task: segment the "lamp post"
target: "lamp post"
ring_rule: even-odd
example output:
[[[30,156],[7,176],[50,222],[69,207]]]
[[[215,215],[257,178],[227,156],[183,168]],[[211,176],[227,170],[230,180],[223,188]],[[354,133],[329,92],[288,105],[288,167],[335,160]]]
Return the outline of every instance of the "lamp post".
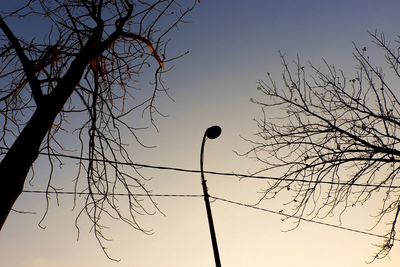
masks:
[[[218,248],[213,221],[211,209],[210,205],[208,192],[204,175],[203,164],[204,152],[204,148],[206,139],[214,139],[218,137],[221,133],[221,128],[218,126],[212,126],[207,129],[204,134],[201,146],[200,164],[202,185],[204,198],[207,214],[210,232],[213,249],[216,267],[221,267],[221,265]]]

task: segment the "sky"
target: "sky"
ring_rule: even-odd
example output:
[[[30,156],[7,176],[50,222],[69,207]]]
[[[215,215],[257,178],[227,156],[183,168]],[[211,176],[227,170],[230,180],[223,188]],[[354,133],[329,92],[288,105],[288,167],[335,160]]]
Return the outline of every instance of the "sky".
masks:
[[[265,79],[268,71],[279,81],[282,68],[278,52],[282,51],[292,61],[298,56],[305,62],[321,65],[323,58],[345,70],[352,71],[355,64],[352,57],[353,42],[360,46],[372,47],[367,31],[381,30],[392,40],[398,33],[400,2],[393,0],[338,0],[334,1],[322,0],[252,0],[248,1],[232,0],[202,0],[189,16],[190,23],[183,25],[171,35],[171,52],[182,52],[189,50],[189,54],[175,62],[174,67],[165,78],[173,100],[166,97],[157,100],[159,109],[169,117],[156,119],[158,131],[152,127],[140,133],[141,140],[157,148],[143,149],[132,142],[132,152],[137,162],[149,164],[194,169],[198,169],[201,139],[207,126],[220,125],[223,132],[218,139],[207,141],[205,155],[205,170],[244,173],[259,170],[263,166],[251,159],[237,155],[234,151],[244,152],[252,147],[240,137],[251,137],[257,130],[253,119],[261,116],[260,108],[250,102],[250,98],[263,99],[256,89],[258,80]],[[71,267],[132,267],[187,267],[214,266],[213,257],[203,199],[194,197],[157,197],[156,201],[164,214],[138,217],[142,226],[153,231],[153,235],[145,235],[119,222],[110,222],[107,232],[112,241],[107,243],[109,254],[122,260],[117,263],[106,258],[90,230],[89,222],[82,220],[79,241],[74,223],[76,211],[72,211],[72,196],[60,196],[59,205],[52,199],[49,212],[44,222],[46,229],[39,228],[38,224],[45,209],[45,196],[24,192],[15,205],[15,209],[33,211],[36,215],[11,213],[0,234],[0,260],[2,265],[12,267],[46,267],[50,266]],[[288,231],[294,224],[278,215],[216,200],[211,203],[222,265],[233,267],[249,266],[314,267],[321,266],[364,267],[372,258],[382,239],[318,224],[303,222],[296,230]],[[213,175],[207,175],[208,187],[211,195],[245,203],[254,203],[260,196],[258,192],[267,185],[265,181]],[[162,170],[142,169],[143,174],[153,179],[146,184],[157,194],[201,194],[200,175]],[[342,226],[368,232],[375,222],[373,216],[380,198],[371,198],[369,204],[346,213],[342,221]],[[370,263],[370,267],[389,267],[400,266],[400,244],[397,243],[387,258]],[[74,162],[69,162],[57,172],[56,184],[66,188],[74,173]],[[264,201],[260,207],[278,212],[282,204],[277,201]],[[36,164],[39,172],[46,169],[45,160],[39,159]],[[379,235],[386,229],[384,225],[371,230]],[[338,219],[334,217],[323,221],[338,225]],[[7,4],[3,1],[0,6],[5,8]]]

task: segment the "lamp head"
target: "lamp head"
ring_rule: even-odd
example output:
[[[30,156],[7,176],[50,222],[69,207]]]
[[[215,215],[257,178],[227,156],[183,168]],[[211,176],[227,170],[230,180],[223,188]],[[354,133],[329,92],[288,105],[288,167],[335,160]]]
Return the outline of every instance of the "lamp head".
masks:
[[[217,126],[211,126],[213,127],[209,127],[206,131],[205,133],[207,137],[207,138],[212,139],[218,138],[220,135],[222,130],[221,127]]]

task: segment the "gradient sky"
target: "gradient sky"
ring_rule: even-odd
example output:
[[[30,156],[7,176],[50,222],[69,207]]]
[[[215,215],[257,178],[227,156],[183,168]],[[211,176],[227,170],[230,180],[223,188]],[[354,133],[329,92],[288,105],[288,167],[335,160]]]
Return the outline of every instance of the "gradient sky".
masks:
[[[205,168],[209,170],[232,172],[252,172],[262,167],[251,159],[237,156],[233,151],[244,152],[251,147],[239,137],[250,137],[257,130],[252,119],[261,116],[260,109],[249,102],[250,97],[263,98],[256,91],[257,81],[266,77],[268,71],[279,81],[281,70],[278,51],[284,52],[290,61],[299,55],[304,62],[311,61],[317,65],[322,63],[322,58],[346,70],[352,71],[355,64],[352,58],[353,41],[361,46],[373,47],[366,31],[383,30],[391,40],[398,34],[400,2],[395,0],[302,0],[252,0],[248,1],[232,0],[218,1],[202,0],[190,17],[191,23],[182,26],[172,36],[171,53],[191,50],[189,54],[175,63],[175,67],[165,79],[174,102],[166,97],[158,100],[159,109],[170,116],[156,120],[159,133],[153,128],[139,133],[146,144],[157,145],[156,149],[142,149],[132,142],[132,151],[137,162],[194,169],[198,169],[201,138],[207,127],[218,123],[223,129],[221,137],[207,142]],[[93,267],[132,267],[201,267],[214,265],[203,198],[156,198],[165,216],[159,214],[140,218],[143,227],[154,230],[154,235],[146,236],[119,222],[111,222],[107,235],[114,240],[108,244],[110,255],[122,260],[118,263],[110,262],[102,252],[90,230],[90,225],[83,219],[79,242],[74,224],[76,211],[72,211],[72,196],[61,196],[59,208],[52,200],[50,211],[45,220],[46,229],[42,230],[37,225],[45,208],[45,196],[24,193],[14,207],[21,210],[36,211],[37,215],[11,213],[0,235],[0,259],[2,266],[15,267]],[[297,230],[286,232],[293,224],[277,215],[216,201],[212,205],[222,265],[233,267],[249,266],[314,267],[364,267],[378,249],[373,244],[381,244],[378,238],[305,222]],[[201,194],[200,175],[142,169],[144,176],[153,178],[147,185],[154,193],[177,194]],[[264,187],[266,182],[207,175],[210,194],[252,204],[258,197],[257,192]],[[367,231],[374,225],[374,208],[380,203],[377,196],[367,205],[345,214],[342,226]],[[400,244],[396,243],[388,258],[371,263],[370,267],[389,267],[400,266]],[[57,184],[65,189],[75,173],[73,162],[67,162],[62,170],[58,170]],[[276,201],[262,203],[262,207],[278,211],[282,205]],[[39,159],[36,168],[45,173],[44,160]],[[382,234],[385,226],[374,228],[375,233]],[[338,224],[337,218],[330,218],[325,222]],[[147,123],[143,119],[139,124]]]

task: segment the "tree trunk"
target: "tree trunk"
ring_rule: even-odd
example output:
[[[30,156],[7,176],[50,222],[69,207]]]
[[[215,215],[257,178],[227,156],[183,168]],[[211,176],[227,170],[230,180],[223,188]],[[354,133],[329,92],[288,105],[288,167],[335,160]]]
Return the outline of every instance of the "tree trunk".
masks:
[[[3,159],[0,164],[0,231],[17,198],[22,192],[25,181],[30,168],[39,155],[40,146],[46,135],[52,126],[55,119],[72,93],[74,89],[79,82],[82,76],[86,66],[89,61],[89,56],[85,54],[86,50],[82,49],[81,54],[85,58],[79,57],[71,64],[68,72],[56,87],[52,93],[44,97],[42,104],[39,105],[29,121],[15,141]]]
[[[36,110],[27,124],[3,159],[0,164],[0,231],[17,198],[22,192],[25,181],[30,168],[38,156],[41,143],[52,126],[55,119],[62,109],[67,100],[69,99],[75,88],[81,79],[86,67],[92,59],[103,52],[107,47],[98,48],[102,36],[103,24],[99,23],[86,43],[72,62],[64,76],[50,94],[43,96],[43,101],[38,105]],[[116,39],[117,35],[112,38]]]
[[[53,122],[58,112],[51,111],[46,104],[39,106],[34,113],[29,121],[15,141],[8,152],[3,159],[0,164],[0,231],[14,203],[23,190],[24,183],[31,166],[38,156],[40,147],[41,144]]]

